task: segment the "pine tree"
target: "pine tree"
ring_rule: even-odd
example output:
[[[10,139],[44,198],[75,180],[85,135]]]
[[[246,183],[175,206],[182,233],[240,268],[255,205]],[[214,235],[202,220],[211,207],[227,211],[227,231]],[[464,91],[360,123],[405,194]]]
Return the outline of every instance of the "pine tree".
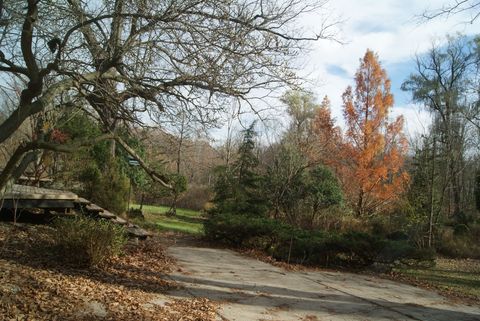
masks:
[[[231,167],[223,166],[217,169],[217,181],[214,189],[216,195],[214,200],[216,211],[223,213],[252,215],[257,216],[265,215],[267,207],[261,192],[261,185],[262,177],[257,172],[259,161],[255,153],[255,139],[256,133],[254,129],[255,123],[252,123],[249,127],[243,131],[243,140],[238,151],[238,157]]]

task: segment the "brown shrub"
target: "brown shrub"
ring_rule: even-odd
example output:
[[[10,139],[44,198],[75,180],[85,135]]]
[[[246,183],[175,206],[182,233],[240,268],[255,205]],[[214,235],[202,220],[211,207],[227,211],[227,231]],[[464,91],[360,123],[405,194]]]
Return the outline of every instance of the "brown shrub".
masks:
[[[350,231],[369,232],[370,225],[364,220],[358,219],[341,207],[331,207],[331,208],[324,210],[316,216],[314,223],[314,228],[326,231],[345,232]]]
[[[177,201],[177,207],[182,208],[194,210],[203,210],[206,204],[211,200],[212,196],[212,192],[210,188],[206,186],[202,185],[192,185],[194,186],[189,186],[187,190],[181,194]],[[173,198],[171,197],[161,197],[156,199],[146,199],[146,203],[154,205],[162,205],[169,206],[172,204]]]
[[[437,248],[440,253],[453,258],[465,258],[480,259],[480,225],[472,225],[465,234],[460,235],[455,233],[453,228],[446,227],[439,231],[437,242]]]
[[[87,267],[100,266],[112,258],[120,254],[127,240],[124,228],[107,221],[80,217],[75,219],[63,218],[55,220],[55,228],[52,232],[52,238],[54,246],[60,257],[65,263],[72,264],[78,267]]]

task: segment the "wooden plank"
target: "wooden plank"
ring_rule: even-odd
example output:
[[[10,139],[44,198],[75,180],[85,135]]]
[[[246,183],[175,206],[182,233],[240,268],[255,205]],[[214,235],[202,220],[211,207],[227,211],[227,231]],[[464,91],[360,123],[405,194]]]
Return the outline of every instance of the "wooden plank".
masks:
[[[92,203],[90,204],[85,207],[87,211],[91,212],[95,212],[99,213],[100,212],[104,212],[104,209],[95,204]]]
[[[113,219],[117,217],[116,215],[108,211],[105,210],[97,215],[101,216],[100,217],[109,219]]]
[[[39,178],[31,176],[23,176],[23,175],[18,178],[18,181],[23,182],[31,182],[48,183],[52,183],[54,180],[51,178],[46,177],[42,178]]]
[[[117,216],[116,218],[111,220],[113,223],[121,225],[126,225],[127,223],[127,221],[122,218]]]
[[[152,235],[151,234],[142,229],[136,228],[127,228],[127,229],[129,236],[134,237],[141,239],[145,239]]]
[[[0,202],[1,208],[9,209],[13,209],[18,208],[16,209],[29,208],[27,209],[35,208],[58,209],[74,208],[75,206],[74,202],[70,200],[41,199],[20,199],[18,200],[6,199],[2,202],[4,203]]]
[[[55,200],[77,200],[79,196],[71,192],[59,190],[49,189],[23,185],[14,184],[5,194],[4,199],[18,200],[22,199]]]
[[[91,201],[88,200],[84,198],[79,197],[75,202],[76,203],[80,204],[84,205],[83,204],[87,205],[91,204]]]
[[[143,229],[136,225],[129,225],[126,229],[130,236],[136,237],[140,239],[145,239],[153,234]]]

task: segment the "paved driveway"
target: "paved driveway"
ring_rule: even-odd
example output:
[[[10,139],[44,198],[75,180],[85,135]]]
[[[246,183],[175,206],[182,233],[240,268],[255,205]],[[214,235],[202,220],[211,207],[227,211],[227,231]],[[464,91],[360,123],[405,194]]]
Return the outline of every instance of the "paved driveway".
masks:
[[[208,298],[222,303],[219,312],[219,320],[310,320],[404,320],[461,321],[480,320],[480,307],[471,307],[452,304],[438,294],[411,286],[374,277],[338,272],[288,272],[263,262],[242,256],[229,250],[193,247],[184,245],[174,245],[168,248],[169,254],[177,259],[180,269],[169,277],[184,285],[182,289],[172,291],[170,295],[177,297],[195,296]]]

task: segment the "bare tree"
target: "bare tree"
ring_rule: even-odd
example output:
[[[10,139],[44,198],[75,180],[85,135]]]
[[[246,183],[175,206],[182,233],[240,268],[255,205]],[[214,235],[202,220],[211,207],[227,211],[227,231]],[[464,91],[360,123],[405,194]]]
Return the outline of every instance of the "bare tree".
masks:
[[[226,130],[225,136],[221,146],[220,145],[218,149],[220,156],[224,162],[226,167],[229,168],[233,160],[235,151],[238,147],[240,140],[240,136],[238,135],[240,132],[237,127],[238,126],[237,122],[239,117],[241,113],[241,107],[235,99],[228,106],[228,110],[223,121],[224,123],[224,127]],[[237,137],[233,136],[237,133]]]
[[[423,11],[422,18],[429,20],[435,19],[440,17],[444,17],[448,18],[451,16],[464,13],[468,13],[469,15],[468,21],[464,21],[467,23],[474,23],[480,15],[480,1],[476,0],[453,0],[439,8],[430,10]]]
[[[434,118],[432,129],[433,138],[438,144],[437,152],[441,155],[437,158],[443,178],[442,187],[442,197],[446,196],[446,214],[459,215],[464,209],[462,198],[465,194],[463,187],[465,163],[469,142],[469,128],[464,116],[470,105],[476,103],[477,96],[471,93],[472,87],[471,80],[476,78],[477,66],[477,55],[471,43],[464,38],[449,38],[447,45],[443,47],[435,46],[425,55],[417,58],[417,65],[416,72],[402,85],[402,89],[412,92],[414,101],[422,103],[432,114]]]
[[[190,119],[190,114],[188,114],[183,110],[180,109],[168,122],[168,128],[171,135],[168,135],[167,149],[167,153],[173,156],[173,161],[175,169],[176,179],[182,179],[182,168],[184,159],[185,149],[191,148],[191,141],[197,129],[194,126],[195,123]],[[167,214],[174,216],[176,213],[178,199],[182,191],[178,187],[173,190],[173,196],[170,208]]]
[[[111,139],[113,154],[116,141],[134,157],[139,159],[141,166],[161,184],[171,187],[164,175],[154,172],[116,133],[119,126],[127,127],[133,124],[141,124],[143,113],[168,112],[173,108],[181,108],[199,122],[214,122],[224,107],[222,99],[233,96],[240,100],[247,100],[256,92],[273,90],[287,83],[294,83],[296,78],[288,63],[302,49],[304,41],[333,38],[331,31],[336,22],[322,21],[318,33],[305,36],[294,24],[304,14],[323,7],[325,1],[283,0],[232,0],[129,0],[101,1],[69,0],[49,1],[27,0],[4,0],[0,28],[0,73],[3,81],[13,76],[23,85],[15,108],[8,117],[0,123],[0,144],[4,143],[29,117],[49,109],[82,108],[102,124],[106,134],[95,139]],[[44,149],[64,152],[77,146],[91,143],[87,141],[58,143],[51,141],[52,126],[46,128],[32,140],[23,142],[17,147],[6,167],[0,175],[0,190],[38,156],[38,151]]]

